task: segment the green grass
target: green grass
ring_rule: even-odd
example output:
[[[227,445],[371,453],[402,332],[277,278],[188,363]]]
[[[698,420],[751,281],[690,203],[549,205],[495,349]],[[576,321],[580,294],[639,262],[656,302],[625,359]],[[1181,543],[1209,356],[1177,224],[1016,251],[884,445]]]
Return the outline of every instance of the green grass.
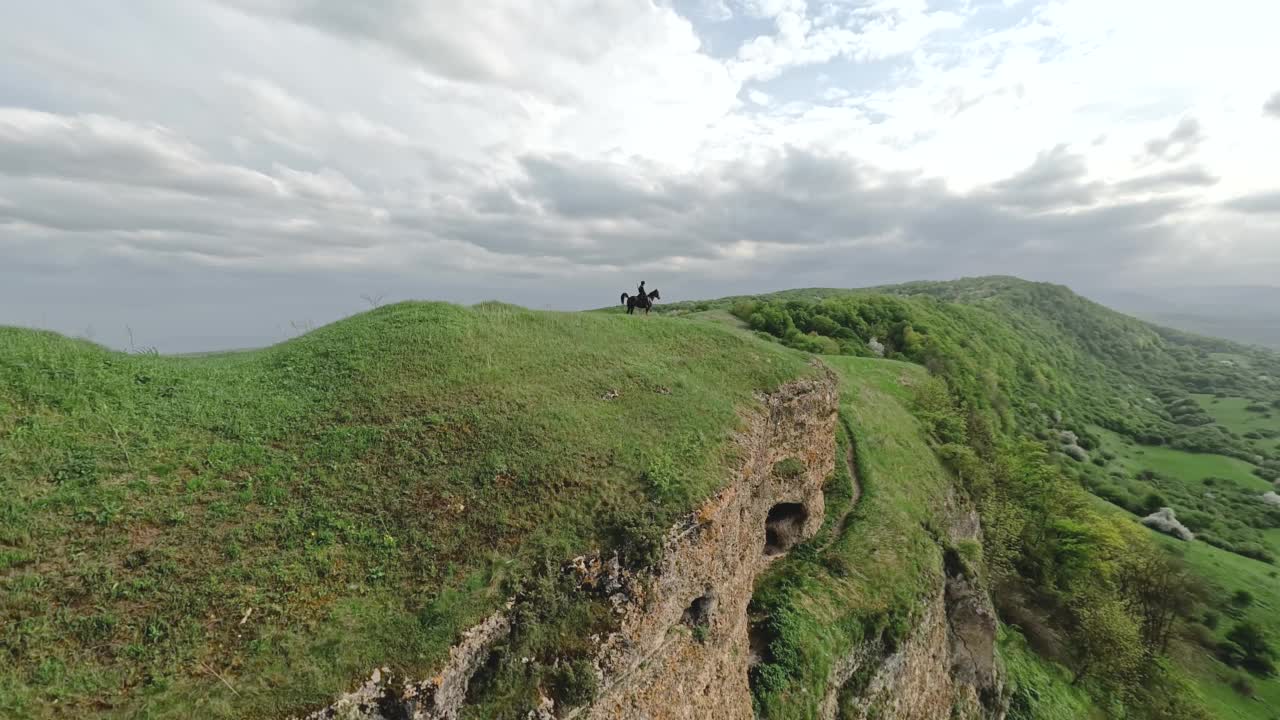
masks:
[[[1221,641],[1237,619],[1248,619],[1257,623],[1269,633],[1273,646],[1280,646],[1280,574],[1276,567],[1230,553],[1199,542],[1188,544],[1157,536],[1169,548],[1183,557],[1189,567],[1209,583],[1212,595],[1209,609],[1221,615],[1220,625],[1212,637]],[[1183,647],[1179,657],[1217,717],[1226,720],[1275,720],[1280,704],[1280,677],[1262,679],[1230,668],[1215,659],[1210,651],[1188,644]],[[1233,610],[1228,599],[1238,590],[1247,590],[1254,598],[1252,605],[1242,611]],[[1255,697],[1245,697],[1232,688],[1231,680],[1245,676],[1256,692]]]
[[[0,327],[0,717],[277,717],[319,705],[381,664],[414,677],[436,666],[460,631],[493,610],[539,557],[562,559],[612,541],[612,528],[636,517],[663,527],[727,478],[729,440],[755,393],[811,372],[800,355],[710,324],[603,314],[538,313],[498,304],[465,307],[409,303],[380,308],[266,350],[196,358],[122,354],[47,333]]]
[[[903,363],[842,357],[824,357],[842,379],[841,417],[856,437],[863,496],[839,535],[831,538],[827,533],[840,530],[832,520],[844,512],[839,496],[833,497],[823,533],[775,564],[758,583],[751,613],[768,629],[772,659],[755,670],[754,691],[763,718],[810,718],[824,694],[831,667],[861,641],[885,637],[898,642],[909,632],[913,613],[925,603],[941,578],[941,549],[928,527],[936,528],[950,478],[936,461],[906,403],[913,383],[923,380],[922,369]],[[838,472],[834,484],[844,482]]]
[[[1105,468],[1106,478],[1095,472],[1087,482],[1094,492],[1140,516],[1153,511],[1160,506],[1172,507],[1180,519],[1203,539],[1221,548],[1257,559],[1280,558],[1280,534],[1273,526],[1280,513],[1261,502],[1260,495],[1271,488],[1271,484],[1252,474],[1252,466],[1237,459],[1215,455],[1192,453],[1161,447],[1143,447],[1109,431],[1094,429],[1103,442],[1103,450],[1116,456]]]
[[[1028,646],[1025,638],[1014,628],[1001,625],[999,636],[999,651],[1005,667],[1010,699],[1009,720],[1091,720],[1106,717],[1093,704],[1092,700],[1084,690],[1071,684],[1072,673],[1067,669],[1040,657]]]
[[[1150,470],[1198,487],[1205,478],[1213,477],[1228,480],[1243,489],[1261,493],[1271,489],[1272,484],[1253,474],[1254,466],[1242,460],[1215,454],[1195,453],[1164,447],[1142,446],[1120,435],[1098,428],[1093,429],[1104,440],[1103,449],[1116,453],[1118,466],[1134,474],[1144,470]]]
[[[535,665],[568,648],[577,661],[607,619],[536,569],[591,549],[641,546],[728,478],[730,439],[756,392],[813,372],[806,354],[757,338],[727,300],[658,308],[671,316],[625,317],[617,307],[593,314],[538,313],[490,302],[473,308],[415,303],[384,307],[268,349],[190,357],[121,354],[47,333],[0,327],[0,717],[261,718],[283,716],[322,705],[379,665],[418,678],[436,667],[458,635],[523,587],[529,624],[506,649],[507,661],[534,652]],[[1058,288],[992,278],[886,289],[896,297],[822,289],[785,292],[741,317],[787,319],[783,344],[865,355],[871,335],[888,344],[891,355],[931,367],[1013,437],[1066,428],[1092,433],[1115,460],[1073,467],[1087,482],[1110,477],[1133,500],[1158,490],[1185,515],[1280,551],[1280,530],[1242,523],[1249,499],[1269,487],[1243,459],[1138,445],[1122,436],[1243,457],[1278,451],[1244,433],[1272,431],[1236,397],[1214,401],[1207,393],[1250,395],[1260,374],[1280,376],[1277,356],[1148,326],[1103,310]],[[758,585],[751,613],[770,631],[773,658],[755,674],[755,698],[767,718],[811,718],[834,662],[865,639],[901,640],[940,574],[940,506],[952,484],[908,408],[921,365],[828,355],[841,381],[841,421],[856,438],[864,495],[844,524],[852,489],[841,467],[828,484],[828,517],[817,537],[778,561]],[[1217,606],[1241,588],[1257,598],[1243,613],[1280,638],[1280,585],[1274,567],[1208,546],[1163,540],[1213,585]],[[1028,692],[1023,718],[1090,717],[1087,699],[1007,632],[1001,642],[1014,685]],[[1253,681],[1259,699],[1244,699],[1229,686],[1237,674],[1184,642],[1182,661],[1224,718],[1272,718],[1280,704],[1280,680]],[[472,713],[516,712],[532,689],[513,662],[476,682],[485,696]],[[1190,392],[1227,432],[1174,424],[1171,413]],[[585,694],[584,676],[563,681]]]
[[[1280,446],[1280,410],[1272,407],[1264,412],[1248,411],[1249,406],[1257,404],[1257,400],[1235,397],[1219,398],[1215,396],[1202,394],[1193,396],[1210,416],[1219,424],[1238,435],[1244,436],[1248,433],[1256,433],[1263,437],[1247,438],[1261,454]]]

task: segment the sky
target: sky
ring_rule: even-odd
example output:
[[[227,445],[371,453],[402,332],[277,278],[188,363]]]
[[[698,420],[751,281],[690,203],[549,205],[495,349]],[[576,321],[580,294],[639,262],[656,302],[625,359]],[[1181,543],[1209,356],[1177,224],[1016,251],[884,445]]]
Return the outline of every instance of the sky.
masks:
[[[381,302],[423,298],[468,303],[495,298],[535,308],[577,309],[609,305],[643,279],[668,301],[812,286],[850,287],[1001,273],[1089,288],[1276,284],[1280,269],[1280,4],[1272,0],[1221,0],[1212,4],[1156,0],[416,0],[12,0],[0,4],[0,323],[44,327],[121,348],[182,352],[266,345]]]

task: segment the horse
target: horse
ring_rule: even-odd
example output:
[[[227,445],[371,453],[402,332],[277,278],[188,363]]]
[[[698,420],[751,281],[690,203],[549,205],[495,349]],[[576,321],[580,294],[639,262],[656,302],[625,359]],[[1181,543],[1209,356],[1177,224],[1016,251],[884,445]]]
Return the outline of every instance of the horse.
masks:
[[[653,305],[653,301],[661,299],[657,289],[651,291],[645,296],[630,296],[625,292],[621,294],[621,303],[627,306],[627,314],[633,314],[636,308],[642,308],[647,316]]]

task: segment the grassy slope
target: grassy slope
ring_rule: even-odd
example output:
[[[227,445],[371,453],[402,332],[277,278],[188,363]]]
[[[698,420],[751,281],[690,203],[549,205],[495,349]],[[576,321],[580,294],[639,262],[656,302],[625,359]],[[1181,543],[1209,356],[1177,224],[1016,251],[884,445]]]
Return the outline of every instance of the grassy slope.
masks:
[[[1280,409],[1274,408],[1262,413],[1247,410],[1255,401],[1250,399],[1235,397],[1218,398],[1211,395],[1198,394],[1194,396],[1207,413],[1219,424],[1242,436],[1252,432],[1263,434],[1262,438],[1248,438],[1256,451],[1261,453],[1280,449]]]
[[[539,313],[493,304],[467,309],[441,304],[400,304],[352,318],[264,351],[200,358],[125,355],[46,333],[0,329],[0,716],[268,717],[317,705],[378,664],[417,674],[435,665],[460,630],[490,612],[536,555],[562,558],[597,544],[608,518],[644,515],[667,523],[722,480],[728,438],[753,393],[809,372],[801,355],[711,325],[600,314]]]
[[[838,502],[829,503],[823,533],[779,563],[758,584],[753,610],[774,619],[773,653],[780,672],[776,684],[755,681],[757,699],[763,718],[813,718],[834,662],[859,642],[882,636],[900,642],[914,621],[909,611],[920,606],[940,578],[942,548],[934,534],[942,531],[941,507],[951,480],[936,461],[910,408],[911,386],[925,375],[918,366],[891,361],[827,356],[823,360],[837,370],[842,382],[842,418],[858,440],[858,465],[864,493],[844,533],[833,539],[825,534],[844,509]],[[1084,690],[1072,686],[1070,672],[1038,657],[1014,629],[1001,629],[1000,648],[1013,701],[1011,720],[1084,720],[1104,717]],[[830,485],[839,486],[848,480],[839,468]],[[867,678],[864,672],[850,682],[851,688]]]
[[[1001,627],[999,639],[999,650],[1005,666],[1011,699],[1008,720],[1091,720],[1106,716],[1093,705],[1091,698],[1080,688],[1071,684],[1072,674],[1067,669],[1047,661],[1037,655],[1016,628]]]
[[[769,618],[773,662],[761,668],[755,682],[756,694],[764,718],[809,718],[826,690],[828,676],[834,663],[860,641],[885,633],[898,640],[909,630],[911,609],[919,607],[941,573],[941,550],[925,526],[934,525],[951,479],[933,456],[914,417],[906,407],[911,383],[922,378],[921,368],[903,363],[839,357],[824,357],[842,379],[841,419],[852,429],[857,443],[862,496],[843,532],[836,538],[821,536],[777,563],[758,584],[752,612]],[[827,508],[834,517],[845,510],[836,502]]]
[[[803,355],[753,338],[720,304],[701,309],[703,322],[626,318],[613,313],[551,314],[489,304],[470,310],[439,304],[393,305],[264,351],[190,359],[124,355],[46,334],[0,328],[0,623],[0,715],[63,715],[67,706],[105,716],[267,716],[315,704],[378,663],[417,673],[433,665],[461,629],[485,614],[538,554],[562,557],[599,543],[605,518],[648,514],[665,523],[722,479],[725,439],[752,392],[806,372]],[[842,416],[858,437],[865,493],[846,533],[794,552],[761,584],[757,610],[779,619],[776,680],[757,695],[773,717],[804,717],[835,658],[867,633],[904,631],[909,608],[938,564],[938,546],[924,526],[948,481],[904,405],[916,365],[833,356],[844,385]],[[1092,356],[1115,351],[1126,362],[1158,361],[1159,338],[1145,329],[1113,346],[1107,338],[1134,328],[1109,316],[1087,338],[1059,342],[1057,321],[1011,314],[987,290],[927,290],[973,306],[910,298],[928,320],[917,327],[969,350],[952,357],[1023,419],[1054,398],[1081,424],[1134,410],[1145,427],[1160,426],[1124,364],[1114,368]],[[1276,588],[1267,566],[1196,543],[1187,560],[1228,592],[1241,582]],[[1049,668],[1011,649],[1025,675],[1065,702],[1084,702]],[[1199,673],[1207,693],[1232,692],[1204,666]],[[1165,471],[1193,482],[1185,463],[1171,455]],[[1161,378],[1193,370],[1164,363]],[[1256,611],[1278,637],[1274,612]]]
[[[1255,599],[1252,606],[1239,613],[1241,617],[1253,620],[1269,632],[1272,638],[1280,638],[1280,578],[1275,567],[1221,550],[1199,542],[1188,544],[1162,538],[1165,543],[1183,556],[1189,566],[1210,583],[1217,599],[1215,609],[1224,615],[1214,638],[1223,639],[1235,620],[1227,600],[1236,590],[1248,590]],[[1280,705],[1280,677],[1261,679],[1227,667],[1206,653],[1186,647],[1182,659],[1218,717],[1228,720],[1273,720]],[[1245,697],[1231,687],[1232,679],[1247,678],[1255,692],[1254,697]]]
[[[1233,501],[1248,506],[1259,505],[1261,494],[1274,488],[1273,484],[1254,475],[1252,466],[1240,460],[1219,455],[1192,453],[1160,447],[1142,447],[1122,436],[1100,429],[1095,429],[1105,449],[1117,456],[1106,467],[1111,485],[1118,487],[1132,498],[1126,505],[1130,507],[1150,493],[1157,493],[1162,500],[1185,518],[1209,501],[1208,495],[1214,495],[1213,504],[1220,505],[1226,503],[1228,494],[1233,495]],[[1258,542],[1280,558],[1280,531],[1272,529],[1251,532],[1250,536],[1258,538]],[[1143,480],[1141,471],[1152,471],[1159,475],[1153,481]]]

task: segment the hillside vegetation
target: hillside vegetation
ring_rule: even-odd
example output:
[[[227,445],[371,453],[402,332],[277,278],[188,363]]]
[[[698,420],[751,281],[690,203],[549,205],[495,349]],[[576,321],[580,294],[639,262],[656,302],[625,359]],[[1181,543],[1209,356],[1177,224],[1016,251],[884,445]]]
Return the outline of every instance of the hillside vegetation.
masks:
[[[194,359],[122,354],[48,333],[0,327],[0,717],[274,717],[320,705],[380,664],[420,677],[434,668],[461,631],[492,611],[542,566],[597,547],[620,548],[641,563],[663,530],[727,477],[725,448],[753,394],[813,371],[800,354],[709,326],[589,314],[540,313],[494,303],[474,307],[410,303],[380,308],[263,351]],[[593,629],[588,622],[564,627],[530,651],[571,655]],[[537,684],[542,670],[535,664],[509,684]]]
[[[775,562],[757,583],[749,618],[768,646],[749,681],[761,718],[812,718],[834,664],[867,639],[892,648],[911,631],[922,603],[950,561],[994,589],[1014,720],[1096,717],[1272,719],[1280,697],[1273,664],[1280,631],[1280,509],[1263,498],[1280,473],[1280,355],[1145,325],[1055,287],[1002,277],[852,291],[815,289],[659,307],[655,316],[534,312],[502,304],[404,303],[367,312],[266,350],[195,358],[118,353],[48,333],[0,327],[0,717],[276,718],[319,707],[381,665],[407,677],[428,677],[463,632],[517,595],[516,627],[476,679],[469,717],[524,718],[543,692],[567,708],[592,697],[592,643],[616,621],[600,601],[565,585],[562,562],[594,550],[613,553],[634,570],[655,565],[664,532],[730,478],[732,437],[760,392],[829,369],[840,384],[839,461],[825,489],[827,517],[818,535]],[[951,547],[940,524],[949,497],[979,510],[984,542]],[[1145,529],[1137,519],[1167,506],[1197,537],[1187,543]]]
[[[1190,717],[1206,711],[1205,695],[1232,717],[1267,717],[1265,701],[1276,696],[1274,639],[1280,628],[1269,594],[1250,590],[1255,575],[1276,580],[1280,509],[1264,497],[1280,471],[1280,452],[1271,423],[1280,409],[1280,355],[1158,328],[1108,310],[1059,287],[999,277],[947,283],[919,283],[860,291],[814,289],[669,306],[663,312],[726,323],[725,312],[756,335],[806,352],[894,358],[923,365],[943,386],[921,386],[914,403],[939,453],[981,509],[987,538],[984,550],[1003,618],[1025,633],[1041,659],[1068,665],[1072,683],[1091,688],[1097,704],[1108,711],[1156,717]],[[1140,517],[1168,506],[1200,539],[1162,551],[1136,519],[1091,501],[1085,489]],[[1224,573],[1241,562],[1250,570]],[[1183,680],[1188,671],[1198,691]]]

